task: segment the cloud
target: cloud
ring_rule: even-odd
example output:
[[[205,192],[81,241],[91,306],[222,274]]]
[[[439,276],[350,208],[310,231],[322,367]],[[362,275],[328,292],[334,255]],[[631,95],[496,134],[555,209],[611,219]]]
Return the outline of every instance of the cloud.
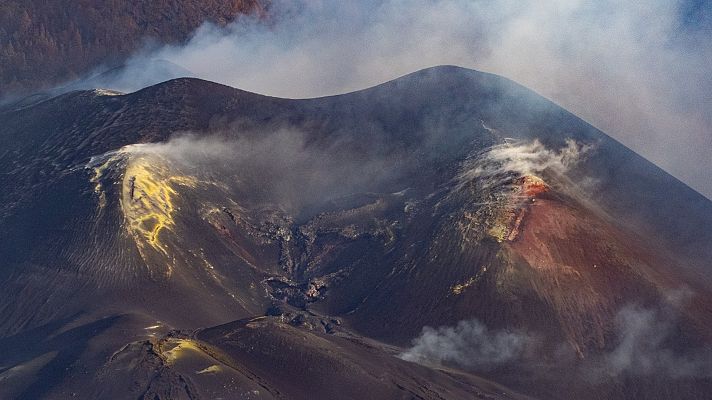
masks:
[[[712,56],[712,45],[703,12],[686,0],[645,0],[636,2],[561,0],[547,2],[508,0],[494,2],[463,0],[371,0],[356,2],[277,0],[272,4],[267,21],[245,17],[224,28],[208,24],[201,27],[186,44],[146,48],[130,61],[134,65],[160,58],[184,67],[198,77],[269,95],[297,98],[338,94],[377,84],[418,69],[441,64],[453,64],[500,74],[534,89],[587,120],[711,197],[712,187],[707,173],[712,167],[712,159],[708,156],[712,143],[712,76],[708,61]]]
[[[536,341],[533,337],[521,332],[507,331],[503,330],[491,331],[477,319],[461,321],[454,327],[443,326],[436,329],[431,327],[424,327],[420,336],[413,340],[413,346],[398,356],[407,361],[429,364],[453,363],[464,367],[471,367],[481,369],[490,369],[519,359]]]

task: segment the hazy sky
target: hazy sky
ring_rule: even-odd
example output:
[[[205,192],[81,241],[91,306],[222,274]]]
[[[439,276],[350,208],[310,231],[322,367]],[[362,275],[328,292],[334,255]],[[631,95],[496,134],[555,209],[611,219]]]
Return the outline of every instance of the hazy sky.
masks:
[[[147,50],[136,56],[135,61],[159,58],[179,64],[200,77],[255,92],[284,97],[310,97],[346,92],[376,84],[424,67],[442,64],[452,64],[499,74],[519,82],[548,97],[640,153],[712,199],[712,155],[712,66],[712,27],[709,2],[670,0],[612,1],[554,0],[547,2],[528,0],[477,1],[461,0],[275,1],[268,22],[243,19],[224,29],[205,24],[186,45]]]

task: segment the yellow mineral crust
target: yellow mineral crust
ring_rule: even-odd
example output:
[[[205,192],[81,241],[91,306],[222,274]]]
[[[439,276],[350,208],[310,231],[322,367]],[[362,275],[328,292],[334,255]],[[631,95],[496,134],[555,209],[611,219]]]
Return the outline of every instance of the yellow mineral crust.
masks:
[[[105,163],[94,167],[94,173],[90,180],[95,186],[94,192],[99,196],[99,201],[98,205],[100,209],[104,208],[106,204],[106,195],[103,190],[101,179],[103,175],[105,170],[108,166],[108,163]]]
[[[515,240],[519,234],[521,225],[527,214],[530,204],[540,195],[550,190],[549,186],[541,178],[531,175],[526,175],[516,180],[508,197],[501,210],[498,211],[491,226],[488,231],[488,234],[499,242],[508,241],[510,242]]]
[[[467,281],[453,285],[450,289],[454,295],[459,295],[463,293],[467,289],[471,287],[477,283],[483,276],[487,271],[487,266],[484,266],[479,270],[475,276],[470,277]]]
[[[222,367],[219,365],[215,364],[208,367],[198,371],[196,371],[196,374],[208,374],[217,373],[222,371]]]
[[[188,353],[193,352],[199,354],[203,354],[204,352],[194,340],[188,339],[171,339],[161,346],[161,352],[167,364],[173,364]],[[170,350],[162,350],[166,347],[170,347]]]
[[[156,154],[145,154],[129,155],[122,183],[121,207],[128,231],[133,237],[142,255],[146,260],[146,250],[150,248],[169,257],[169,250],[163,239],[165,232],[173,230],[175,226],[175,215],[178,210],[176,203],[179,196],[179,187],[195,187],[197,183],[196,179],[192,177],[178,174],[171,170],[169,162]]]
[[[476,283],[476,279],[475,277],[471,277],[465,282],[460,284],[456,284],[451,287],[451,292],[456,295],[460,295],[463,291],[471,286],[475,283]]]

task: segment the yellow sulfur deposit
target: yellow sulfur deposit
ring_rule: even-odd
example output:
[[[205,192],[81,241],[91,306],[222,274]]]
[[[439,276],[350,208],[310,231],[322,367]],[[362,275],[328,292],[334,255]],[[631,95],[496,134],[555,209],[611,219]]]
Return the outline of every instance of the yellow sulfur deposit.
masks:
[[[178,209],[176,203],[178,196],[178,186],[195,187],[197,182],[195,178],[172,174],[166,161],[154,154],[141,154],[129,158],[123,178],[122,189],[121,206],[129,232],[132,234],[142,255],[147,246],[168,256],[168,249],[165,244],[161,242],[163,232],[172,230],[175,225],[174,216]]]
[[[463,293],[467,289],[471,287],[477,283],[483,276],[487,271],[488,267],[484,266],[478,271],[476,275],[471,277],[465,282],[456,284],[451,287],[451,292],[455,295],[459,295]]]
[[[168,347],[172,346],[170,350],[162,351],[163,356],[168,364],[173,364],[188,352],[194,352],[198,353],[203,354],[203,351],[198,345],[195,341],[188,339],[170,339],[167,343],[162,346]]]
[[[155,263],[156,259],[149,263],[150,250],[165,256],[167,276],[171,274],[175,256],[169,250],[166,233],[175,230],[175,216],[179,209],[178,205],[181,188],[195,188],[199,182],[194,176],[182,174],[176,164],[147,144],[134,144],[92,158],[87,166],[94,172],[90,178],[98,197],[98,205],[101,210],[107,205],[107,199],[104,184],[118,168],[123,168],[119,200],[121,211],[124,217],[124,226],[135,242],[140,255],[147,265]]]
[[[206,374],[217,373],[222,371],[222,367],[216,364],[215,364],[208,367],[198,371],[195,372],[198,374]]]
[[[476,277],[471,277],[465,282],[461,284],[457,284],[451,287],[451,292],[456,295],[460,294],[466,289],[473,285],[476,281]]]
[[[488,234],[499,242],[507,241],[512,242],[518,237],[522,223],[527,214],[528,208],[537,197],[543,193],[549,191],[549,187],[541,178],[531,175],[525,175],[515,181],[511,192],[503,202],[502,209],[498,210],[492,224],[488,230]]]
[[[108,162],[93,167],[94,173],[90,180],[95,186],[94,192],[99,196],[99,204],[98,202],[99,209],[103,209],[105,206],[107,201],[105,192],[104,192],[101,180],[105,171],[109,167],[109,162]]]

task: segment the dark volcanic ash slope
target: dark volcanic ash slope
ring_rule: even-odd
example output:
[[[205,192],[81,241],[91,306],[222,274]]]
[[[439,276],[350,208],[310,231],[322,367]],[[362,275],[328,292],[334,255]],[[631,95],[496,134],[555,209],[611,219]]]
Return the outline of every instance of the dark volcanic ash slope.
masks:
[[[0,288],[9,300],[0,305],[0,394],[12,398],[62,397],[75,392],[87,396],[165,398],[327,398],[357,396],[383,398],[519,398],[493,381],[541,398],[700,398],[711,389],[708,353],[712,319],[708,261],[712,255],[712,203],[588,124],[522,87],[496,76],[453,67],[441,67],[421,71],[364,91],[319,99],[291,100],[266,97],[195,79],[177,79],[127,95],[97,90],[69,93],[29,107],[0,109]],[[495,338],[521,338],[506,348],[478,354],[454,347],[424,346],[425,335],[402,357],[424,366],[397,358],[425,326],[456,326],[459,322],[488,328]],[[669,335],[631,336],[630,310],[662,318]],[[626,339],[644,343],[624,355]],[[669,373],[680,362],[688,368],[681,374]]]

